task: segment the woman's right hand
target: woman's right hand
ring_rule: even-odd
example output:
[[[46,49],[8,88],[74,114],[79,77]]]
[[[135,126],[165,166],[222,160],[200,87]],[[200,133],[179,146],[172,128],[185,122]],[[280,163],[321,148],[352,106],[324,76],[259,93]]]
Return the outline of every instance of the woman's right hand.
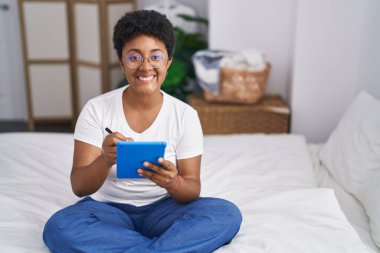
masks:
[[[112,134],[107,135],[103,142],[102,147],[102,152],[106,163],[110,166],[114,165],[116,162],[116,143],[120,141],[135,141],[131,138],[126,137],[120,133],[116,132],[110,133]]]

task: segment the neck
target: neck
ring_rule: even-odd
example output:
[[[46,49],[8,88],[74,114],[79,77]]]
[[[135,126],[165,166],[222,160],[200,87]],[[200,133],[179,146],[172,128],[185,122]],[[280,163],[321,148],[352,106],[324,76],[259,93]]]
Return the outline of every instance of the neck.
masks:
[[[145,111],[157,108],[157,107],[161,107],[163,100],[163,94],[162,94],[159,89],[158,91],[151,94],[142,94],[136,93],[133,89],[129,88],[127,88],[124,93],[123,96],[123,102],[125,106],[134,110],[143,111]]]

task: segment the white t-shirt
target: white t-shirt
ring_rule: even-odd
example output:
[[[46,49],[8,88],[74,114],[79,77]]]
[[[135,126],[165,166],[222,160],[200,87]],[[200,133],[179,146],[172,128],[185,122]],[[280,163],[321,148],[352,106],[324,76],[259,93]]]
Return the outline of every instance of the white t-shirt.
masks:
[[[103,141],[108,134],[105,130],[106,126],[113,131],[118,132],[137,141],[165,141],[167,145],[165,152],[165,158],[175,164],[177,159],[184,159],[194,157],[203,154],[203,135],[199,119],[197,113],[192,107],[181,101],[161,91],[163,95],[163,103],[158,115],[150,127],[141,133],[137,133],[130,128],[124,115],[122,99],[122,95],[126,87],[122,87],[94,98],[87,102],[80,114],[76,126],[74,136],[75,139],[102,148]],[[166,189],[160,187],[148,179],[118,179],[116,176],[116,164],[111,169],[106,180],[100,189],[90,196],[96,200],[106,202],[114,202],[130,204],[136,206],[141,206],[149,204],[169,195]]]

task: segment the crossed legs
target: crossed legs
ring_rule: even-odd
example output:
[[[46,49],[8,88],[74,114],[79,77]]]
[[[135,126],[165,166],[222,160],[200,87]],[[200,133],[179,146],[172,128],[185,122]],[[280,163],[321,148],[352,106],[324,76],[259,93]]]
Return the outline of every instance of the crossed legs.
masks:
[[[125,204],[111,204],[95,201],[90,198],[85,199],[54,214],[46,223],[43,238],[45,243],[52,252],[163,252],[167,253],[174,252],[211,252],[229,242],[238,232],[242,219],[239,209],[232,203],[222,199],[212,198],[200,198],[188,204],[180,204],[170,197],[142,207],[136,207]]]

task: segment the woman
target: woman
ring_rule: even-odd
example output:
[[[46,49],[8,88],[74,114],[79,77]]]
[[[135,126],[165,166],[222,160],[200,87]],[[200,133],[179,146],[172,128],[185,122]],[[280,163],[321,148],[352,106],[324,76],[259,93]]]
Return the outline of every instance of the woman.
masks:
[[[56,213],[46,223],[43,238],[45,243],[52,252],[210,252],[229,242],[239,230],[242,218],[240,212],[236,206],[226,200],[211,198],[200,198],[200,168],[203,143],[201,127],[196,111],[186,104],[164,93],[160,89],[172,60],[175,41],[173,27],[164,15],[154,11],[141,10],[125,14],[117,23],[114,30],[113,41],[121,66],[129,85],[99,96],[89,101],[83,109],[78,119],[74,135],[75,141],[71,181],[73,192],[80,197],[87,196],[79,202]],[[152,170],[137,169],[143,179],[117,179],[116,174],[116,144],[120,141],[167,141],[165,157],[158,160],[159,166],[145,162],[144,165]],[[104,128],[109,128],[113,130],[109,135]]]

